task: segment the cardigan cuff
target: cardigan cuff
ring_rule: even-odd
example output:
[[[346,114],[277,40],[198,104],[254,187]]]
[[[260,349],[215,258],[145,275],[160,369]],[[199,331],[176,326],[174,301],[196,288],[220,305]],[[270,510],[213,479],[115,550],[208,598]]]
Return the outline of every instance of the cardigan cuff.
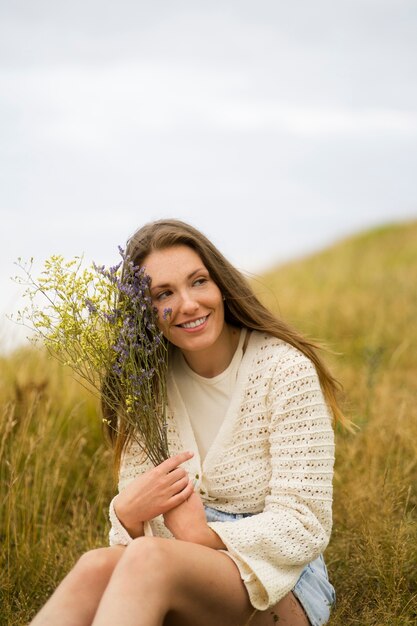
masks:
[[[109,542],[110,546],[119,545],[128,546],[133,540],[117,516],[114,506],[115,496],[110,503],[109,510],[109,517],[111,524],[111,528],[109,534]],[[153,532],[149,521],[144,521],[144,536],[153,536]]]
[[[110,501],[109,512],[109,517],[111,525],[109,536],[109,542],[111,546],[116,545],[122,545],[126,546],[130,544],[133,539],[117,517],[114,506],[115,497]]]

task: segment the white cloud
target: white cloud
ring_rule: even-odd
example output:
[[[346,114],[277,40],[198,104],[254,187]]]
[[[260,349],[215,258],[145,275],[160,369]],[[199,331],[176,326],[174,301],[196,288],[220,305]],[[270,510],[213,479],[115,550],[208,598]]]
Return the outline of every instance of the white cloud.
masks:
[[[417,111],[379,108],[305,105],[299,103],[241,95],[251,91],[249,77],[229,71],[178,67],[169,63],[153,64],[143,62],[105,68],[73,67],[22,70],[18,72],[0,72],[0,82],[4,94],[3,107],[14,111],[25,131],[25,135],[40,144],[49,143],[77,149],[81,151],[110,149],[113,142],[135,135],[196,129],[220,132],[269,132],[307,136],[384,133],[415,134],[417,130]]]
[[[365,135],[373,133],[417,133],[417,112],[409,111],[404,111],[369,109],[356,110],[339,108],[302,107],[297,104],[284,106],[279,102],[254,102],[247,104],[240,102],[220,102],[211,114],[212,120],[222,127],[236,130],[269,131],[301,135],[358,134]]]

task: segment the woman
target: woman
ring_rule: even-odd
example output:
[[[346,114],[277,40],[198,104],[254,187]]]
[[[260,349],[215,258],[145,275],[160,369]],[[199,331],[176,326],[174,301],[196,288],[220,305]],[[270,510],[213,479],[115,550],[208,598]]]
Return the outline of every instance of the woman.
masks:
[[[82,557],[32,623],[36,626],[49,624],[72,625],[171,626],[254,625],[316,626],[327,622],[334,595],[322,556],[330,535],[334,449],[331,417],[344,421],[336,402],[336,383],[318,357],[316,347],[265,309],[241,275],[199,231],[178,220],[159,220],[138,230],[128,243],[127,253],[136,265],[144,266],[151,279],[150,291],[160,327],[170,347],[168,387],[168,438],[171,457],[155,468],[144,457],[129,431],[120,432],[115,443],[116,457],[121,458],[119,492],[110,505],[110,547],[91,551]]]

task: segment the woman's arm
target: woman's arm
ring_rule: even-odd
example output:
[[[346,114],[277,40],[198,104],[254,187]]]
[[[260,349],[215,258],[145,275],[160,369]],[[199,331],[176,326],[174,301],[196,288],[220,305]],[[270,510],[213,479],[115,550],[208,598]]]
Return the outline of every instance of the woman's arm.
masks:
[[[215,549],[226,549],[225,545],[216,532],[209,527],[207,523],[203,504],[199,495],[194,491],[190,497],[181,504],[165,513],[164,518],[165,525],[176,539],[191,542]]]
[[[144,523],[166,512],[184,502],[193,493],[193,485],[188,476],[187,471],[179,466],[193,456],[193,452],[182,452],[168,459],[156,467],[145,469],[143,473],[133,478],[120,492],[113,500],[110,507],[110,517],[112,524],[112,528],[110,532],[110,542],[113,546],[118,543],[127,544],[131,539],[144,535]],[[129,472],[129,464],[125,458],[124,473]],[[136,465],[136,471],[140,470]]]

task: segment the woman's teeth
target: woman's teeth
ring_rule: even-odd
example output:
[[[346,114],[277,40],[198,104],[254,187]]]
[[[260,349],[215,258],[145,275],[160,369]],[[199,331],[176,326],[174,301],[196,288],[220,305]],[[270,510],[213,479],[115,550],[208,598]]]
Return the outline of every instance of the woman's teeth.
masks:
[[[181,327],[186,328],[193,328],[197,327],[201,325],[206,321],[207,317],[208,316],[206,316],[191,322],[180,324]]]

